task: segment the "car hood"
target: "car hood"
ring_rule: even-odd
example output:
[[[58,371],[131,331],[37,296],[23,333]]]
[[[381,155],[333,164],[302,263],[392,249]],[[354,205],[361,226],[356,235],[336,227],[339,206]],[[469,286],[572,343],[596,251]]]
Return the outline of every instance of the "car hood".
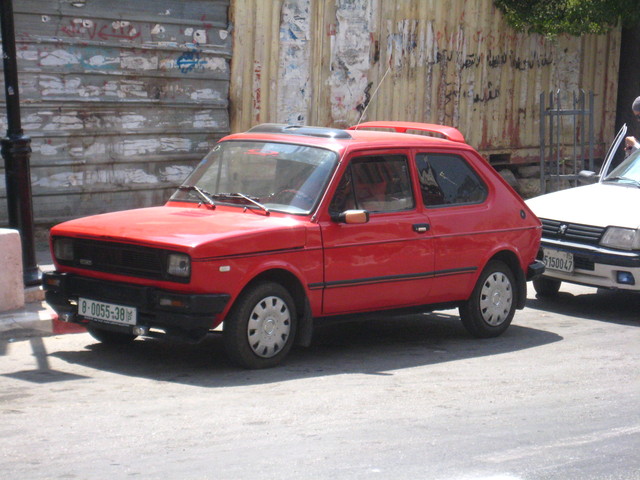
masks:
[[[637,207],[640,203],[640,188],[628,185],[599,183],[591,185],[573,188],[543,195],[527,200],[528,205],[538,217],[573,223],[603,227],[614,226],[633,228],[640,226],[640,211]]]
[[[238,208],[229,209],[187,208],[165,206],[123,211],[91,216],[69,221],[56,226],[51,231],[52,236],[61,235],[151,246],[183,251],[191,254],[192,258],[214,257],[299,248],[305,245],[308,222],[304,219],[298,219],[287,216],[268,215],[248,209],[244,211]]]

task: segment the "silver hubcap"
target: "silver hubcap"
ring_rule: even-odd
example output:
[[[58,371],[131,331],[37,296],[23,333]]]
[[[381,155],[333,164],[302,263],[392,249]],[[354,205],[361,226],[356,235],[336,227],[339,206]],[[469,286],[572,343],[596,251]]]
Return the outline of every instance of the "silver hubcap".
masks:
[[[508,277],[504,274],[500,272],[495,272],[488,277],[483,285],[480,295],[480,309],[482,317],[486,323],[493,326],[497,326],[503,323],[508,317],[513,301],[513,296],[512,287]]]
[[[291,322],[289,310],[285,302],[278,297],[272,296],[263,299],[255,306],[249,318],[247,334],[250,347],[256,355],[265,358],[269,358],[274,356],[279,353],[286,343],[291,331]]]

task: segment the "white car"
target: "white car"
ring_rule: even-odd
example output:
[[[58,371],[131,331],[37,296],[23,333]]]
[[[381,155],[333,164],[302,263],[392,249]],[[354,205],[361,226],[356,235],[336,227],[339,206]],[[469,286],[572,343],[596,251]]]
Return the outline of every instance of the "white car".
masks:
[[[599,175],[592,172],[580,172],[581,177],[595,179],[597,183],[538,196],[527,201],[528,205],[540,219],[543,225],[541,247],[538,258],[544,261],[546,268],[543,276],[533,282],[537,294],[541,296],[557,295],[562,281],[601,288],[640,291],[640,149],[633,152],[618,166],[608,173],[612,158],[626,132],[626,127],[622,128],[609,151]]]

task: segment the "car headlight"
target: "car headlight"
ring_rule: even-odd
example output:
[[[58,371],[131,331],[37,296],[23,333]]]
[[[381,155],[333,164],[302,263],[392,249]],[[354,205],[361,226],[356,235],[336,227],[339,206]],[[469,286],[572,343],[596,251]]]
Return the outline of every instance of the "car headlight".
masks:
[[[637,229],[633,229],[617,227],[608,227],[600,242],[601,246],[627,250],[636,250],[640,249],[640,231]]]
[[[190,258],[187,254],[172,253],[167,256],[167,272],[169,275],[181,277],[189,277],[191,272],[190,266],[191,266]]]
[[[73,261],[74,257],[73,240],[69,238],[55,238],[53,241],[53,245],[54,255],[57,260],[66,261]]]

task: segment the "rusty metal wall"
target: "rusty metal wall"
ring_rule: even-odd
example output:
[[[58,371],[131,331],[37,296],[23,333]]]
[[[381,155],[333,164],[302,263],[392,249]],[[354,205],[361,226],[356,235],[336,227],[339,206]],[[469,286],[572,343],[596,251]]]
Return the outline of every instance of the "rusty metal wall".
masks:
[[[390,2],[379,0],[284,0],[269,2],[258,0],[237,0],[233,2],[234,35],[235,43],[231,82],[232,130],[243,130],[261,121],[336,126],[354,125],[360,120],[404,120],[446,124],[458,127],[471,144],[496,163],[533,163],[539,159],[539,96],[541,92],[586,90],[595,92],[595,131],[598,154],[613,135],[616,103],[620,32],[616,30],[607,35],[548,39],[539,35],[520,34],[507,27],[491,0],[397,0]]]
[[[232,40],[228,25],[228,0],[14,0],[15,25],[23,128],[32,141],[31,170],[36,224],[49,225],[61,220],[90,214],[163,203],[217,139],[229,131],[228,100]],[[0,168],[0,225],[6,221],[4,169]],[[0,128],[6,132],[6,117],[3,113]]]

